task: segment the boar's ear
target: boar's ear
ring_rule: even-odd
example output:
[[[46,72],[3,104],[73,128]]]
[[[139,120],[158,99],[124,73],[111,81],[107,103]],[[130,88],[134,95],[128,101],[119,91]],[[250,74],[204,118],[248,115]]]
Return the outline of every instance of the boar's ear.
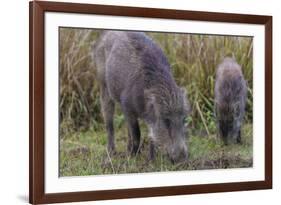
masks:
[[[180,87],[180,90],[184,98],[187,98],[187,92],[185,88],[186,87]]]
[[[183,98],[184,107],[187,113],[188,112],[190,111],[189,101],[188,100],[187,91],[185,87],[181,87],[179,88],[182,94]]]

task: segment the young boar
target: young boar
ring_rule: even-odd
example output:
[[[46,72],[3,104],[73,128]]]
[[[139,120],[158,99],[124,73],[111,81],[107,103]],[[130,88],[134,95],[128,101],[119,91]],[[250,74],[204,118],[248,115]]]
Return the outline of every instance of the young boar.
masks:
[[[218,67],[216,72],[215,95],[215,108],[217,121],[217,125],[219,132],[220,137],[222,138],[225,144],[234,143],[241,143],[241,127],[243,120],[245,109],[247,90],[246,83],[242,74],[241,67],[237,64],[235,60],[231,58],[225,58],[222,63]]]
[[[155,155],[155,146],[159,148],[166,153],[172,162],[179,162],[187,159],[188,152],[186,142],[184,120],[187,115],[188,109],[188,102],[184,89],[178,87],[173,78],[168,61],[160,47],[153,42],[150,38],[143,33],[137,32],[107,31],[103,31],[100,38],[93,46],[93,60],[96,66],[98,80],[100,85],[101,103],[103,115],[108,136],[108,148],[109,152],[114,152],[115,148],[113,119],[115,102],[119,103],[127,123],[129,139],[128,142],[128,149],[133,155],[139,152],[141,134],[138,121],[140,119],[144,119],[150,130],[150,147],[149,158],[153,159]]]

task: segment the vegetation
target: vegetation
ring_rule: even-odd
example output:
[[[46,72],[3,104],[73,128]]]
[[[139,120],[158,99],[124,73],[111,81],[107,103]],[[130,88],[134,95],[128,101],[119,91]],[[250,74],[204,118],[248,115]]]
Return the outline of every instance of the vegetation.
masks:
[[[159,151],[155,160],[156,161],[148,161],[148,145],[147,138],[145,137],[141,145],[141,153],[135,157],[131,157],[126,151],[127,147],[127,138],[124,134],[126,129],[118,130],[116,134],[116,145],[117,153],[112,156],[109,155],[106,148],[106,134],[103,130],[99,131],[92,129],[85,132],[77,132],[60,141],[60,176],[78,176],[104,174],[136,173],[145,172],[167,171],[186,170],[217,169],[225,168],[246,167],[252,166],[252,126],[248,124],[243,127],[244,136],[242,145],[230,145],[226,147],[217,140],[214,135],[207,137],[194,135],[190,135],[188,139],[189,149],[189,162],[180,164],[171,164],[167,157]],[[142,130],[144,136],[147,136],[147,131],[144,126]]]
[[[173,75],[178,85],[186,87],[191,108],[191,112],[187,120],[189,132],[189,163],[172,165],[167,158],[159,152],[156,159],[153,163],[147,161],[147,131],[145,126],[141,124],[142,136],[142,153],[135,157],[131,157],[126,153],[127,133],[123,115],[118,107],[115,116],[117,154],[110,157],[106,150],[107,139],[100,109],[99,90],[95,80],[95,71],[91,56],[91,46],[99,37],[101,31],[85,29],[60,28],[60,70],[60,101],[60,176],[87,175],[117,173],[143,172],[177,170],[246,167],[252,166],[252,104],[253,100],[252,91],[252,45],[252,37],[222,36],[186,34],[172,34],[146,32],[163,50],[171,65]],[[248,85],[248,97],[246,109],[245,123],[242,134],[243,145],[222,146],[220,141],[216,137],[216,124],[213,112],[214,106],[214,94],[215,72],[216,67],[225,56],[233,56],[241,66]]]

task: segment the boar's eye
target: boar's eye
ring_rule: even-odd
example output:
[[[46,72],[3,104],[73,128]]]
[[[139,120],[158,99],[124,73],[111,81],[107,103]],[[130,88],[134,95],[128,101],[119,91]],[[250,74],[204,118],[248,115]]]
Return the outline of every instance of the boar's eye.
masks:
[[[170,120],[168,119],[164,119],[164,123],[167,128],[169,128],[171,123],[170,124]]]

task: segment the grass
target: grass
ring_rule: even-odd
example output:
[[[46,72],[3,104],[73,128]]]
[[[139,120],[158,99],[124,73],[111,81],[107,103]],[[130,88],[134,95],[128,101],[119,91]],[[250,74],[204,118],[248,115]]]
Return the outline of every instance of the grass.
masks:
[[[107,140],[104,130],[95,131],[93,128],[85,132],[77,132],[60,141],[60,176],[75,176],[96,175],[111,174],[134,173],[169,171],[191,170],[216,169],[251,167],[253,162],[252,159],[252,124],[245,124],[242,131],[243,135],[243,142],[240,146],[239,144],[225,146],[212,134],[208,137],[201,135],[191,133],[188,139],[189,149],[189,159],[187,163],[177,164],[172,164],[165,155],[158,151],[155,161],[148,161],[148,154],[147,131],[142,125],[142,134],[141,153],[136,156],[132,157],[127,153],[126,148],[127,134],[124,134],[126,129],[123,127],[116,132],[116,145],[117,153],[110,157],[106,148]]]

